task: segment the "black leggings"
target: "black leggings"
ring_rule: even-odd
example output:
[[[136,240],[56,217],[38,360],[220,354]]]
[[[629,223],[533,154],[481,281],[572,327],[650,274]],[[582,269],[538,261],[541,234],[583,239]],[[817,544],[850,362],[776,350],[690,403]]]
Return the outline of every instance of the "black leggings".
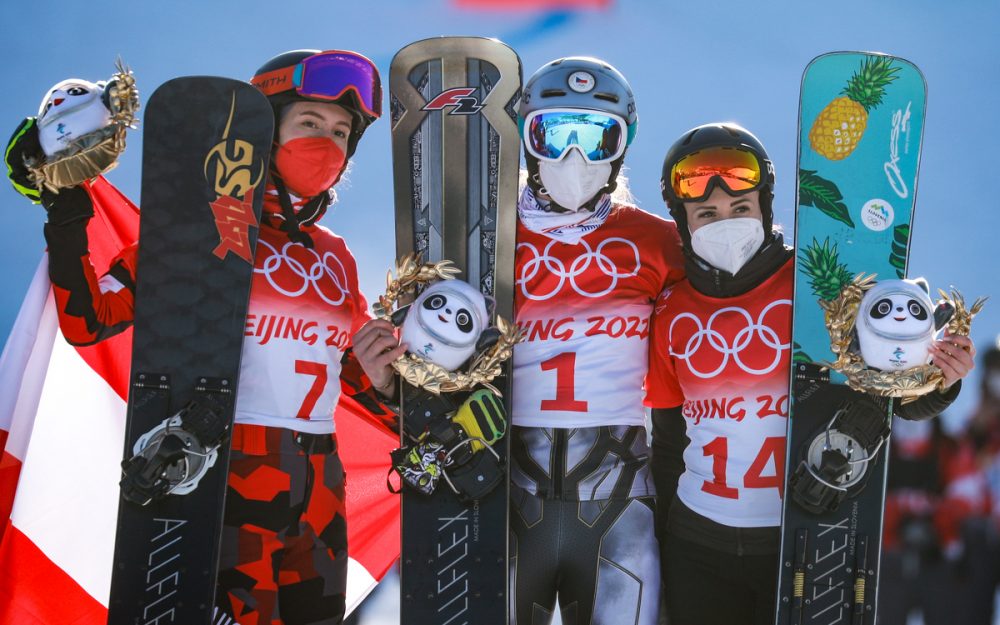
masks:
[[[659,610],[660,574],[653,520],[653,497],[614,500],[574,501],[538,498],[513,485],[511,491],[510,583],[511,621],[512,625],[548,625],[558,600],[563,625],[656,625]]]
[[[743,555],[730,554],[678,538],[668,533],[661,549],[666,602],[670,625],[773,625],[775,616],[777,577],[779,554]]]

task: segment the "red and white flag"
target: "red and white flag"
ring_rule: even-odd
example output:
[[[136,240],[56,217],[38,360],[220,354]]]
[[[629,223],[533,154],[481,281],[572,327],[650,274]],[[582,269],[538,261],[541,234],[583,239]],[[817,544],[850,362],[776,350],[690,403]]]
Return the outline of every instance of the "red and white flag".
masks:
[[[132,330],[90,347],[73,347],[63,339],[47,273],[47,257],[43,257],[0,359],[0,625],[102,625],[106,623],[119,495],[120,463],[122,457]],[[347,500],[350,557],[347,603],[350,611],[360,603],[399,555],[399,502],[385,490],[389,451],[399,444],[395,438],[363,422],[361,407],[347,399],[341,402],[336,414],[341,453],[349,479]],[[88,227],[92,263],[101,271],[122,249],[138,237],[138,209],[102,177],[89,188],[95,201],[95,215]]]

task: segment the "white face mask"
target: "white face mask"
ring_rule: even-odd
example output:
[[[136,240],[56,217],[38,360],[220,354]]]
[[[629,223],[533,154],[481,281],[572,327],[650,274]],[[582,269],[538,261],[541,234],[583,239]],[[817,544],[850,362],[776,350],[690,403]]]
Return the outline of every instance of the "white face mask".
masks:
[[[754,218],[731,218],[717,221],[698,228],[691,236],[692,250],[700,257],[713,266],[735,275],[760,248],[764,240],[762,221]]]
[[[539,173],[543,187],[540,191],[550,197],[558,204],[567,209],[576,211],[595,196],[608,182],[612,169],[612,163],[590,164],[578,150],[574,149],[558,162],[539,161]]]

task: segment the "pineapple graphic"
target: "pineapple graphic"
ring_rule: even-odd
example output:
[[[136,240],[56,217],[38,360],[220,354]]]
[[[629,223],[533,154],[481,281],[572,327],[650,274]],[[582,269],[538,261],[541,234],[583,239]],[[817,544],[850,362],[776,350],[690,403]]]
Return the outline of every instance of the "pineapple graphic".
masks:
[[[814,122],[809,133],[809,139],[812,149],[829,160],[842,160],[852,153],[865,132],[869,113],[880,104],[885,93],[885,87],[896,79],[895,73],[901,68],[892,65],[892,57],[878,56],[867,56],[839,96],[830,102],[820,113]]]
[[[839,254],[836,243],[831,245],[828,238],[821,244],[814,238],[810,246],[801,251],[799,258],[801,268],[809,278],[813,293],[822,300],[829,301],[834,299],[838,296],[845,285],[851,282],[852,278],[845,265],[839,261]]]

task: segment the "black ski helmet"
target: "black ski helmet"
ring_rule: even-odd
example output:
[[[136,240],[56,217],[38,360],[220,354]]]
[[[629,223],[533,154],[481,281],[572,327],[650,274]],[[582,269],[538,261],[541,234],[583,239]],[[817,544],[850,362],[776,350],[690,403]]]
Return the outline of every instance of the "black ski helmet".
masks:
[[[518,110],[518,122],[522,143],[525,120],[532,112],[548,109],[584,109],[600,111],[613,114],[624,119],[627,125],[626,146],[630,145],[637,131],[638,119],[633,91],[622,73],[607,62],[593,57],[574,56],[560,58],[546,63],[531,76],[523,87]],[[607,184],[586,206],[591,208],[603,193],[612,193],[628,147],[620,157],[612,163],[612,171]],[[538,174],[538,160],[525,149],[529,188],[537,192],[541,186]],[[571,86],[581,73],[592,79],[585,92],[575,89]]]
[[[773,223],[773,206],[774,168],[762,143],[748,130],[734,123],[728,122],[718,122],[698,126],[686,132],[669,148],[663,164],[660,183],[662,195],[673,218],[678,225],[678,229],[686,247],[690,250],[691,240],[683,200],[675,195],[670,179],[672,167],[684,157],[708,148],[719,147],[728,147],[741,148],[752,152],[760,162],[765,177],[759,191],[759,201],[762,214],[762,224],[766,236],[770,237]]]
[[[344,50],[344,53],[359,57],[370,63],[373,69],[375,93],[373,99],[376,107],[375,114],[367,113],[352,90],[332,102],[343,107],[350,112],[354,120],[348,142],[346,157],[350,158],[354,153],[358,142],[368,126],[378,118],[381,112],[381,88],[380,77],[375,64],[359,53]],[[281,69],[294,67],[306,59],[324,51],[309,49],[301,49],[281,53],[265,62],[254,74],[251,83],[260,88],[258,77]],[[295,87],[289,84],[287,89],[267,96],[275,113],[275,133],[277,133],[281,112],[286,105],[297,101],[308,101],[331,102],[330,100],[305,97],[296,92]]]

